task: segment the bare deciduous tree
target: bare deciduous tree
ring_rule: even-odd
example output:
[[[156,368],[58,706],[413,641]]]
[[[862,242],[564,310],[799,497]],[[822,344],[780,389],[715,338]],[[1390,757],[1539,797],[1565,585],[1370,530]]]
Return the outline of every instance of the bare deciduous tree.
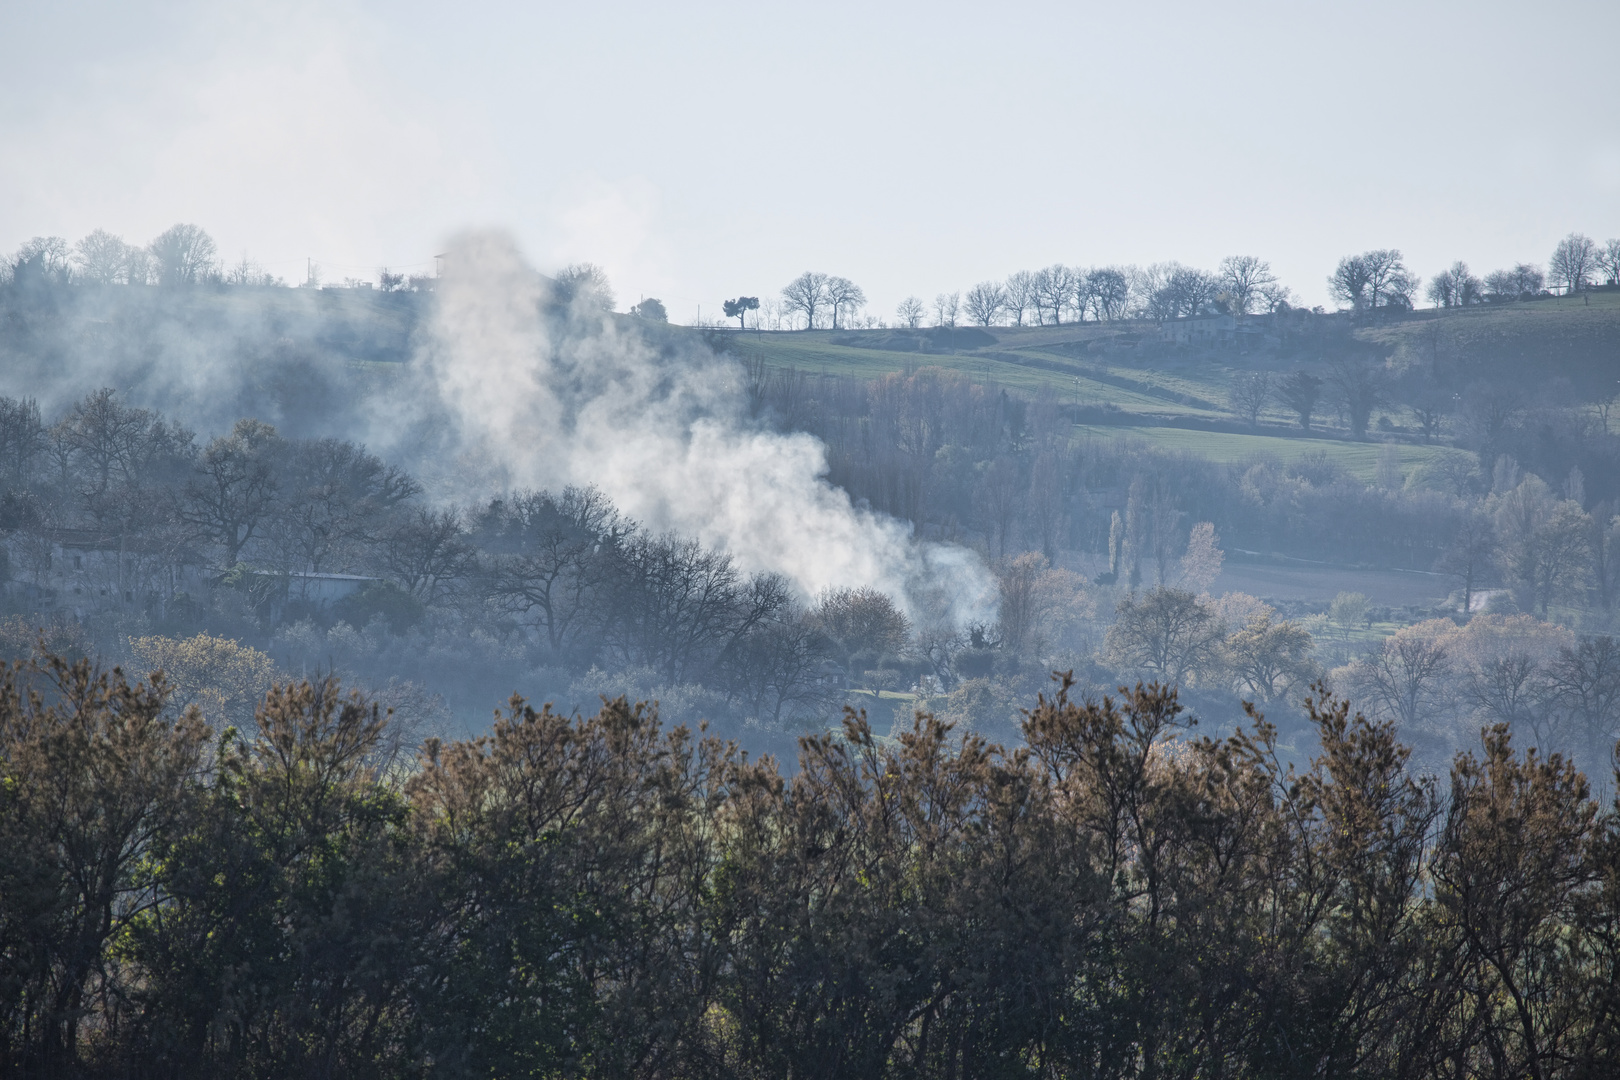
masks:
[[[1246,371],[1235,374],[1229,392],[1229,404],[1233,412],[1252,427],[1258,426],[1259,416],[1273,396],[1273,379],[1270,373],[1261,371]]]
[[[998,457],[989,464],[980,479],[975,495],[978,503],[991,524],[998,557],[1007,555],[1012,530],[1019,516],[1027,489],[1021,481],[1017,464],[1011,457]]]
[[[755,715],[780,724],[785,710],[824,707],[838,692],[838,687],[825,684],[822,665],[831,657],[831,641],[796,605],[789,604],[748,631],[725,659],[733,684]]]
[[[519,492],[491,503],[478,517],[473,530],[483,554],[480,576],[484,592],[497,606],[518,617],[533,621],[547,647],[556,655],[589,652],[608,603],[615,554],[618,547],[634,530],[595,488],[568,487],[559,496],[548,492]]]
[[[1055,558],[1065,522],[1064,505],[1064,479],[1068,471],[1065,451],[1055,448],[1037,453],[1032,465],[1028,501],[1030,519],[1044,554],[1049,560]]]
[[[0,264],[0,272],[8,272],[14,280],[32,279],[65,284],[73,279],[73,262],[70,249],[65,238],[54,237],[34,237],[23,244],[17,253],[8,264]]]
[[[242,552],[268,522],[278,494],[276,461],[286,447],[274,428],[257,420],[240,420],[229,435],[217,437],[206,446],[199,461],[196,475],[186,488],[186,517],[208,540],[221,546],[224,567],[235,567]]]
[[[1169,292],[1170,303],[1177,314],[1190,317],[1204,314],[1213,304],[1218,288],[1217,279],[1208,273],[1194,268],[1178,266],[1169,276],[1165,287]]]
[[[801,313],[805,319],[805,329],[815,329],[817,316],[828,306],[828,275],[817,272],[807,271],[781,289],[785,311]]]
[[[912,630],[911,622],[889,595],[871,587],[832,589],[825,591],[807,616],[808,623],[827,638],[840,661],[849,669],[859,668],[864,664],[876,664],[901,653],[907,646]]]
[[[1291,289],[1279,282],[1275,282],[1261,287],[1259,291],[1260,302],[1266,311],[1273,313],[1287,310],[1294,296]]]
[[[1061,325],[1064,311],[1070,309],[1074,303],[1075,277],[1073,270],[1059,262],[1039,271],[1032,276],[1030,300],[1036,311],[1038,322],[1042,325]]]
[[[1397,302],[1409,307],[1411,295],[1416,286],[1416,279],[1403,264],[1400,250],[1394,249],[1376,249],[1342,259],[1328,281],[1330,293],[1339,302],[1349,305],[1355,313],[1370,312]]]
[[[907,329],[916,329],[920,326],[926,310],[923,302],[919,297],[909,296],[898,304],[895,312]]]
[[[153,240],[149,246],[159,284],[168,286],[196,284],[209,278],[216,270],[217,255],[215,243],[208,233],[194,224],[176,224]]]
[[[1485,278],[1484,287],[1487,298],[1496,301],[1510,301],[1539,295],[1545,287],[1545,276],[1540,268],[1531,263],[1520,263],[1509,269],[1494,271]]]
[[[749,632],[790,605],[791,597],[786,579],[774,574],[756,574],[744,579],[729,554],[705,548],[698,541],[671,534],[652,536],[637,532],[618,544],[614,549],[609,631],[605,642],[621,663],[651,666],[670,686],[712,679],[716,668]]]
[[[1598,249],[1595,258],[1595,268],[1606,284],[1620,285],[1620,237],[1609,240]]]
[[[1452,662],[1445,638],[1456,628],[1447,620],[1431,620],[1404,629],[1386,639],[1352,667],[1351,685],[1358,685],[1374,704],[1409,730],[1418,730],[1442,711]]]
[[[558,274],[554,283],[556,301],[564,307],[573,306],[576,310],[589,311],[614,311],[616,300],[606,272],[595,264],[585,262],[568,265]]]
[[[420,493],[420,486],[409,475],[385,463],[356,444],[330,437],[297,442],[288,447],[277,470],[280,489],[279,506],[270,527],[287,569],[316,573],[357,570],[363,551],[375,544],[391,512]]]
[[[1513,267],[1512,272],[1516,287],[1516,296],[1533,296],[1541,294],[1545,287],[1545,275],[1540,267],[1535,264],[1519,263]]]
[[[1005,284],[1005,309],[1012,316],[1015,326],[1022,326],[1025,313],[1035,306],[1033,275],[1027,271],[1018,271],[1009,275]]]
[[[1148,504],[1148,514],[1150,526],[1150,552],[1156,573],[1155,584],[1161,587],[1169,584],[1172,576],[1171,569],[1176,557],[1176,551],[1182,547],[1180,539],[1180,524],[1183,514],[1170,490],[1163,483],[1156,483]]]
[[[1096,318],[1100,321],[1111,321],[1124,315],[1129,302],[1130,290],[1129,275],[1120,267],[1103,267],[1088,272],[1089,295]]]
[[[84,281],[105,284],[145,284],[147,260],[145,254],[120,238],[98,228],[79,241],[75,248],[75,260]]]
[[[17,399],[0,396],[0,479],[8,486],[21,486],[31,474],[34,461],[45,451],[46,435],[37,401],[31,398]]]
[[[1218,288],[1216,278],[1202,271],[1172,262],[1150,266],[1141,272],[1139,287],[1146,299],[1146,314],[1152,319],[1163,320],[1202,314],[1212,305]]]
[[[1268,607],[1249,618],[1244,626],[1227,637],[1222,652],[1223,664],[1241,690],[1269,701],[1307,685],[1319,672],[1309,657],[1314,644],[1310,634],[1298,623],[1276,619]]]
[[[467,540],[460,516],[453,508],[436,509],[413,506],[401,508],[380,537],[379,557],[383,567],[406,591],[426,603],[433,603],[449,591],[453,583],[471,574],[475,567],[475,551]]]
[[[1328,279],[1329,294],[1338,302],[1349,305],[1358,312],[1368,305],[1368,291],[1370,276],[1364,256],[1348,256],[1341,259],[1334,272]]]
[[[1225,298],[1232,312],[1240,316],[1248,314],[1263,301],[1266,290],[1276,285],[1277,281],[1269,263],[1254,256],[1230,256],[1222,260],[1218,270],[1218,290]]]
[[[1545,620],[1551,603],[1576,595],[1585,586],[1591,555],[1588,545],[1590,522],[1582,507],[1572,501],[1558,498],[1543,480],[1532,474],[1493,501],[1500,565],[1525,608],[1539,611]]]
[[[1118,606],[1115,624],[1108,632],[1106,642],[1107,655],[1121,669],[1146,671],[1168,684],[1183,684],[1218,661],[1225,628],[1211,609],[1186,590],[1159,587],[1141,597],[1127,596]]]
[[[1464,261],[1456,261],[1451,267],[1437,275],[1431,280],[1426,293],[1428,299],[1437,307],[1450,307],[1467,306],[1480,302],[1483,298],[1484,284],[1472,274]]]
[[[1581,740],[1586,761],[1600,769],[1613,763],[1611,753],[1620,730],[1620,643],[1608,635],[1583,639],[1575,648],[1561,648],[1559,657],[1546,670],[1548,702],[1563,713],[1561,726]]]
[[[986,281],[973,286],[967,293],[965,299],[965,310],[968,317],[976,324],[987,327],[993,324],[1001,315],[1006,305],[1006,291],[998,282]]]
[[[866,303],[866,297],[863,290],[847,278],[836,276],[831,276],[826,279],[826,303],[831,313],[833,331],[839,329],[840,314],[852,314]]]
[[[1436,564],[1436,570],[1454,577],[1462,593],[1461,612],[1466,615],[1472,611],[1474,595],[1481,583],[1492,570],[1496,543],[1495,531],[1490,517],[1476,510],[1466,510],[1452,541]]]
[[[1578,233],[1571,233],[1558,243],[1549,261],[1548,268],[1552,284],[1568,293],[1578,292],[1588,287],[1591,277],[1598,267],[1598,247],[1590,238]]]

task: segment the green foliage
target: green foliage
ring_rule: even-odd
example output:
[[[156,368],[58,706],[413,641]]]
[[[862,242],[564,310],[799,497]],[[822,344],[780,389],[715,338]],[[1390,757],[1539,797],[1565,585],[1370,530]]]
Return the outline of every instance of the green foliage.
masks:
[[[661,301],[655,298],[645,298],[631,308],[629,314],[638,318],[649,321],[662,323],[668,321],[667,310]]]
[[[1620,814],[1597,807],[1581,774],[1562,758],[1515,752],[1504,726],[1455,761],[1447,800],[1435,780],[1412,775],[1392,723],[1373,723],[1318,690],[1306,703],[1320,750],[1303,771],[1281,764],[1274,728],[1256,711],[1229,737],[1194,737],[1174,691],[1149,684],[1100,700],[1073,700],[1071,677],[1024,714],[1021,746],[1009,751],[923,712],[884,739],[851,710],[840,733],[804,737],[792,777],[722,741],[663,728],[654,709],[616,699],[592,717],[566,717],[515,698],[486,738],[427,745],[407,777],[386,758],[388,718],[330,681],[274,689],[247,734],[231,727],[213,739],[194,712],[172,720],[166,688],[42,656],[0,679],[0,1073],[31,1076],[412,1077],[804,1077],[1601,1076],[1620,1068]]]
[[[152,858],[165,841],[186,830],[207,728],[193,712],[171,721],[163,714],[167,688],[159,674],[146,684],[95,671],[89,662],[48,657],[6,666],[0,677],[0,1074],[70,1075],[101,1035],[106,1006],[131,990],[120,960],[132,934],[162,897],[162,870]]]
[[[185,1069],[209,1061],[220,1075],[398,1076],[414,1071],[422,1062],[417,1012],[406,994],[411,975],[423,971],[419,935],[430,932],[431,897],[422,891],[421,868],[410,845],[406,805],[397,789],[383,779],[376,756],[385,719],[329,681],[275,689],[258,715],[256,735],[246,739],[230,729],[219,740],[215,767],[189,791],[188,827],[157,839],[149,852],[164,898],[131,928],[124,955],[141,977],[132,988],[131,1054],[156,1069]]]
[[[402,633],[420,621],[426,609],[421,601],[391,581],[380,580],[368,583],[360,589],[332,604],[332,612],[335,617],[357,628],[363,628],[375,618],[382,618],[395,633]]]

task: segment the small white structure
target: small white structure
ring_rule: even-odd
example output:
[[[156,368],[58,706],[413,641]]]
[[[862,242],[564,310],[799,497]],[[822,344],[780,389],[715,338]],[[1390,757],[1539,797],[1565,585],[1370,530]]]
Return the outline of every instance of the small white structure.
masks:
[[[848,689],[847,673],[843,667],[831,659],[824,659],[818,666],[814,679],[816,685],[831,689]]]
[[[184,594],[199,598],[207,593],[210,576],[193,550],[181,544],[169,545],[86,529],[58,529],[45,532],[17,532],[3,540],[9,576],[3,587],[8,594],[37,608],[70,611],[77,617],[108,610],[147,610],[161,617],[169,601]]]
[[[288,586],[288,599],[300,601],[323,608],[358,592],[368,585],[382,580],[376,577],[348,574],[295,572],[286,575]]]
[[[1228,314],[1189,316],[1160,323],[1160,337],[1165,342],[1180,345],[1218,345],[1231,343],[1235,338],[1238,324],[1235,318]]]
[[[332,573],[251,571],[254,582],[252,591],[267,602],[269,618],[274,622],[282,621],[290,608],[296,610],[324,610],[382,579],[370,576]]]

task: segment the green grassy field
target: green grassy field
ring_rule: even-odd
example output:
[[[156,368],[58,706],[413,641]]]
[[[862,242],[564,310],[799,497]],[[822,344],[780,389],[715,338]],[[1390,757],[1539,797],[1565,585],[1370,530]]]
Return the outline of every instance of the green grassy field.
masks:
[[[1415,466],[1432,463],[1445,456],[1473,457],[1460,450],[1439,446],[1387,443],[1358,443],[1252,434],[1209,432],[1161,426],[1127,426],[1077,425],[1076,436],[1081,440],[1099,440],[1138,439],[1159,450],[1193,453],[1221,462],[1239,462],[1265,456],[1288,462],[1310,454],[1323,453],[1364,482],[1370,483],[1376,478],[1379,459],[1386,447],[1392,447],[1397,455],[1404,480]]]
[[[1569,297],[1423,313],[1423,317],[1385,327],[1359,330],[1355,336],[1395,354],[1467,365],[1474,370],[1516,375],[1531,367],[1551,380],[1566,379],[1581,397],[1613,395],[1620,372],[1620,291],[1600,291]]]
[[[793,368],[801,372],[867,379],[927,366],[958,372],[977,382],[986,382],[1035,394],[1044,399],[1091,406],[1112,405],[1124,411],[1159,417],[1182,415],[1213,417],[1226,415],[1207,400],[1205,406],[1191,405],[1089,377],[1097,370],[1188,397],[1224,399],[1224,368],[1211,371],[1206,381],[1166,373],[1078,362],[1068,356],[1039,349],[988,349],[981,352],[915,353],[863,348],[831,343],[826,332],[740,335],[733,340],[729,351],[743,359],[759,358],[772,367]],[[1015,333],[997,329],[1015,342]],[[1027,354],[1029,364],[1016,362]]]
[[[1210,406],[1224,397],[1233,368],[1203,361],[1149,369],[1078,361],[1047,348],[1007,349],[1027,337],[1055,338],[1059,328],[1026,331],[997,330],[1001,347],[980,352],[914,354],[834,344],[827,333],[739,335],[731,350],[743,358],[759,358],[773,367],[791,367],[803,372],[867,379],[927,366],[956,371],[973,380],[1028,392],[1044,399],[1089,406],[1110,405],[1141,420],[1125,426],[1077,425],[1078,440],[1138,439],[1159,450],[1194,453],[1227,463],[1267,456],[1286,461],[1323,452],[1364,482],[1374,481],[1383,444],[1261,434],[1209,432],[1163,425],[1177,416],[1231,420],[1230,413]],[[1416,465],[1463,452],[1439,446],[1393,444],[1404,476]],[[1109,377],[1204,403],[1192,405],[1103,380]],[[1022,353],[1049,367],[1029,367],[1004,358]],[[1264,415],[1279,423],[1290,418],[1275,408]]]
[[[1280,434],[1223,433],[1168,426],[1178,418],[1235,422],[1226,404],[1234,373],[1257,366],[1281,373],[1298,363],[1323,366],[1317,354],[1240,357],[1229,352],[1168,350],[1153,344],[1157,329],[1146,323],[975,329],[961,335],[964,342],[980,341],[981,348],[915,353],[862,346],[886,338],[887,331],[742,333],[729,337],[728,349],[737,356],[807,373],[868,379],[929,366],[957,372],[974,381],[1066,404],[1118,409],[1126,425],[1079,425],[1076,437],[1095,440],[1137,439],[1161,450],[1199,454],[1224,463],[1266,456],[1287,460],[1324,452],[1364,482],[1373,482],[1384,447],[1393,446],[1403,474],[1463,451],[1439,445],[1350,441],[1325,403],[1318,415],[1317,429],[1334,437],[1303,439]],[[1564,386],[1589,402],[1620,388],[1620,292],[1606,291],[1586,296],[1420,314],[1386,326],[1355,328],[1337,339],[1374,346],[1397,361],[1451,362],[1520,375],[1533,370],[1551,387]],[[1261,417],[1281,427],[1294,419],[1274,403]],[[1410,416],[1393,404],[1373,416],[1410,425]]]
[[[920,367],[935,367],[962,373],[976,381],[992,380],[998,384],[1034,393],[1049,392],[1073,378],[1069,375],[1010,364],[970,352],[954,354],[924,354],[860,348],[830,343],[828,334],[812,333],[738,335],[729,351],[743,359],[760,358],[773,367],[790,367],[810,375],[823,374],[869,379]]]

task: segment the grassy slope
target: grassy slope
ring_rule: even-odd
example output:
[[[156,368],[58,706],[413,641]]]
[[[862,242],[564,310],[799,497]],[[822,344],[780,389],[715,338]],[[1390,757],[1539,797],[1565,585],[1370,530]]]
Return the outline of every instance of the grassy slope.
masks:
[[[1080,440],[1132,438],[1140,439],[1156,449],[1197,454],[1220,462],[1235,462],[1265,457],[1291,461],[1308,454],[1321,453],[1336,461],[1363,482],[1370,483],[1376,478],[1379,458],[1387,445],[1392,445],[1405,478],[1415,465],[1428,464],[1446,456],[1463,455],[1463,451],[1443,446],[1400,443],[1353,442],[1191,430],[1171,427],[1133,426],[1124,427],[1077,425],[1076,434]]]
[[[1584,398],[1614,393],[1620,373],[1620,291],[1600,291],[1577,297],[1432,313],[1387,327],[1358,331],[1358,337],[1391,353],[1401,353],[1465,365],[1473,369],[1507,376],[1520,375],[1532,369],[1551,378],[1566,378]]]
[[[996,329],[998,347],[952,353],[914,353],[862,348],[832,343],[832,334],[820,331],[736,336],[730,350],[741,358],[761,358],[770,366],[794,368],[802,372],[868,379],[925,366],[961,372],[972,379],[1082,405],[1111,404],[1124,411],[1165,418],[1181,415],[1215,417],[1223,414],[1206,406],[1189,405],[1094,378],[1095,373],[1115,374],[1115,368],[1024,345],[1025,332]],[[1164,377],[1137,369],[1121,368],[1119,378],[1159,386],[1177,394],[1210,394],[1214,387],[1204,383]]]
[[[735,335],[731,340],[735,353],[807,372],[867,379],[928,365],[959,371],[971,378],[1048,399],[1085,406],[1109,406],[1122,412],[1120,425],[1083,424],[1076,430],[1079,438],[1136,438],[1163,449],[1195,453],[1226,462],[1267,455],[1284,460],[1323,451],[1365,481],[1374,478],[1382,443],[1350,441],[1331,415],[1321,417],[1319,437],[1306,439],[1288,432],[1292,417],[1274,405],[1262,415],[1265,433],[1205,431],[1173,426],[1178,422],[1234,422],[1224,405],[1233,372],[1257,365],[1276,370],[1315,360],[1311,355],[1246,358],[1220,352],[1139,354],[1105,349],[1110,343],[1127,345],[1157,334],[1146,324],[1082,325],[989,329],[995,344],[956,352],[902,352],[856,346],[850,341],[879,340],[881,331],[834,335],[824,331]],[[1382,355],[1412,359],[1432,359],[1522,377],[1528,368],[1552,381],[1564,379],[1587,400],[1620,389],[1620,292],[1600,292],[1581,299],[1560,299],[1450,312],[1428,312],[1392,325],[1356,329],[1353,338]],[[1404,471],[1460,450],[1401,441],[1393,443]]]

